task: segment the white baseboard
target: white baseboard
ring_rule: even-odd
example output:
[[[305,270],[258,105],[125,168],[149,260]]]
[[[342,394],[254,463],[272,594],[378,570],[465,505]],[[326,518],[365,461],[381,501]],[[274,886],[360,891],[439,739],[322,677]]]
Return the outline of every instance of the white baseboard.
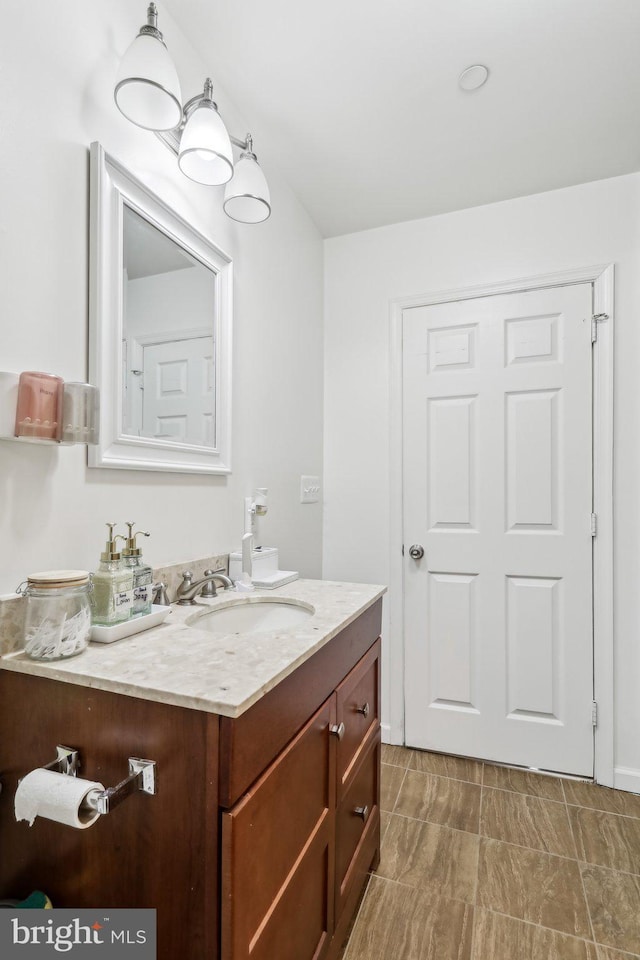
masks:
[[[391,738],[390,725],[385,723],[381,724],[381,738],[383,743],[391,743]]]
[[[395,745],[404,745],[404,728],[403,724],[395,722],[383,711],[381,718],[381,735],[383,743]]]
[[[614,788],[620,789],[640,794],[640,769],[621,767],[614,768]]]

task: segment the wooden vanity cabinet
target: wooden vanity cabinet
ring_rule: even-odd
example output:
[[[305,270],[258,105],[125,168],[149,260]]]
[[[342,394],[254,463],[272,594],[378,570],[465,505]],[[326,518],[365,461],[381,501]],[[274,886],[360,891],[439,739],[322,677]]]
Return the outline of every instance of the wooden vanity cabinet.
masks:
[[[345,725],[345,737],[338,743],[337,786],[335,911],[338,919],[347,911],[350,901],[359,894],[363,880],[372,863],[371,850],[379,848],[380,817],[380,756],[381,752],[379,710],[380,672],[380,642],[379,639],[337,689],[337,719]]]
[[[333,871],[333,821],[335,782],[334,745],[327,729],[335,723],[335,700],[331,697],[312,717],[295,738],[248,792],[222,819],[222,959],[250,957],[254,960],[299,960],[322,956],[333,929],[332,875]]]
[[[219,851],[217,824],[218,716],[211,714],[25,674],[0,670],[0,898],[24,899],[35,890],[45,891],[55,907],[104,909],[119,908],[156,908],[158,960],[211,960],[218,955]],[[151,759],[157,762],[157,795],[135,794],[88,829],[79,830],[38,817],[32,826],[14,819],[14,797],[19,777],[55,759],[57,743],[78,748],[81,764],[79,776],[113,787],[128,775],[128,756]]]
[[[350,647],[362,655],[301,730],[246,793],[222,817],[222,951],[221,960],[322,960],[338,956],[369,868],[377,863],[380,827],[379,800],[380,740],[379,703],[380,675],[380,641],[373,632],[363,654],[358,642]],[[354,632],[362,630],[363,624],[356,621]],[[277,688],[273,692],[279,700],[283,692]],[[338,645],[347,638],[342,635],[334,641]],[[225,754],[224,733],[220,753]]]
[[[160,960],[337,960],[368,870],[379,857],[379,677],[381,601],[376,602],[236,719],[0,669],[0,844],[0,898],[25,898],[33,889],[44,889],[58,907],[156,907]],[[136,795],[82,832],[39,818],[31,829],[13,817],[13,799],[18,778],[53,759],[57,742],[79,748],[85,777],[113,785],[125,776],[129,755],[157,760],[158,795]]]

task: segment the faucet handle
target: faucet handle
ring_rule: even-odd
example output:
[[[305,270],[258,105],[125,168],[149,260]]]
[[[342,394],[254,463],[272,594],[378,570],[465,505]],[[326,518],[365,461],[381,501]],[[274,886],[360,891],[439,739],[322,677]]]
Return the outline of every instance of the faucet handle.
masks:
[[[165,606],[170,606],[170,603],[167,592],[167,587],[166,583],[160,581],[153,584],[152,589],[153,599],[153,603],[159,604]]]
[[[200,592],[200,596],[210,598],[218,596],[217,595],[215,583],[212,579],[205,583]],[[207,578],[213,577],[216,572],[211,569],[206,569],[204,572],[204,577]]]
[[[176,595],[178,600],[191,588],[193,580],[193,575],[191,571],[182,571],[182,581],[178,586]]]

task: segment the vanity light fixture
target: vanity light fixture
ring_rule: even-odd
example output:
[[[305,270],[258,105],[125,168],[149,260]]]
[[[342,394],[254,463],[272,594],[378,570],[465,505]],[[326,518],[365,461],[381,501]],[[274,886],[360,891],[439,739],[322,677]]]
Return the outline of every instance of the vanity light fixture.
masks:
[[[138,126],[154,131],[174,129],[182,120],[181,91],[177,72],[168,52],[162,35],[157,26],[157,9],[153,1],[147,9],[147,23],[141,27],[139,33],[125,53],[119,67],[114,93],[116,105],[126,118]]]
[[[246,139],[246,148],[241,154],[236,164],[233,178],[226,186],[223,207],[228,216],[237,221],[248,223],[256,223],[266,220],[271,212],[269,188],[262,170],[253,151],[253,143],[250,133]]]
[[[256,223],[266,220],[271,212],[269,188],[253,149],[253,141],[249,133],[243,141],[228,134],[213,97],[213,85],[209,78],[205,80],[203,93],[192,98],[182,107],[178,76],[157,26],[157,7],[152,1],[147,10],[147,22],[126,52],[120,65],[114,95],[117,106],[127,119],[139,126],[153,131],[164,144],[177,156],[180,170],[190,179],[205,185],[226,185],[223,208],[228,216],[239,222]],[[242,151],[234,167],[232,144]]]
[[[208,77],[204,85],[204,93],[187,102],[184,108],[185,124],[181,134],[178,160],[178,164],[183,174],[199,183],[210,185],[219,185],[227,183],[234,174],[232,147],[229,135],[217,109],[217,105],[213,100],[213,85]]]

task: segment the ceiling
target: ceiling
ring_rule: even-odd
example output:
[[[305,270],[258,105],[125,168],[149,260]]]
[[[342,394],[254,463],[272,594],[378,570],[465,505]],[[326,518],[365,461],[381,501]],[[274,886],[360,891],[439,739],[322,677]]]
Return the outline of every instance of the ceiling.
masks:
[[[131,281],[192,267],[197,264],[183,250],[179,245],[125,204],[123,216],[123,262],[127,272],[127,279]]]
[[[209,68],[211,76],[251,125],[256,151],[267,174],[275,166],[285,176],[324,236],[333,236],[640,170],[640,0],[325,0],[320,5],[298,0],[160,0],[160,28],[164,3]],[[461,92],[456,81],[464,68],[480,62],[490,69],[489,83],[473,93]],[[186,99],[199,91],[182,90]],[[171,50],[170,30],[164,35]],[[218,102],[224,116],[224,96]]]

